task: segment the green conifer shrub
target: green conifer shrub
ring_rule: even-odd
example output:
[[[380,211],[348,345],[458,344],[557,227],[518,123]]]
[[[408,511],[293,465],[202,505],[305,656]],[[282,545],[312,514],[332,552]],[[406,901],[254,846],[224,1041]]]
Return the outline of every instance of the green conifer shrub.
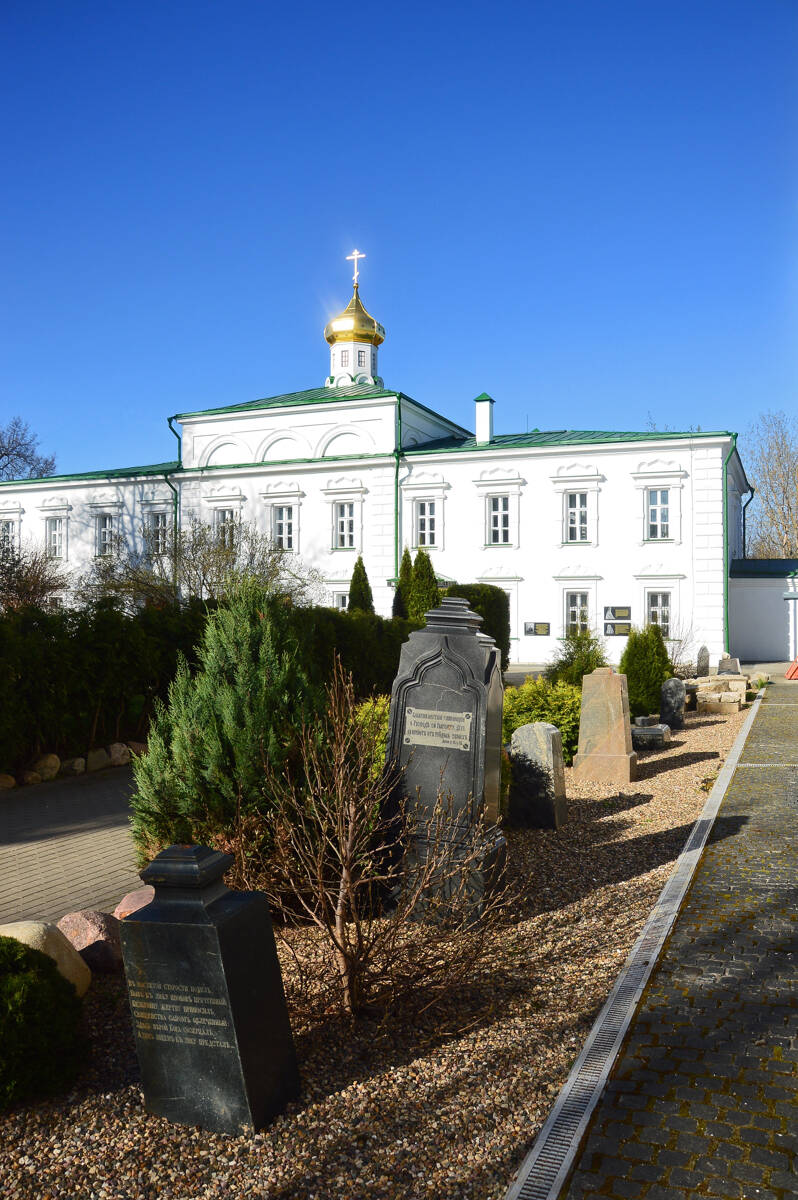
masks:
[[[548,722],[556,726],[561,732],[564,763],[570,765],[577,750],[581,709],[581,689],[565,682],[552,682],[542,677],[534,679],[530,676],[521,686],[505,688],[503,714],[503,740],[508,743],[513,732],[522,725],[535,722]]]
[[[177,842],[220,845],[239,819],[265,811],[270,805],[263,778],[267,763],[274,770],[297,769],[296,744],[301,727],[319,713],[323,697],[302,661],[286,604],[271,598],[256,584],[246,583],[208,618],[198,655],[198,668],[193,674],[182,658],[169,691],[168,705],[158,704],[151,727],[147,753],[133,760],[136,790],[132,798],[134,840],[142,860],[150,859],[163,846]]]
[[[425,613],[431,609],[440,606],[440,595],[433,566],[428,553],[423,549],[418,549],[413,567],[410,594],[408,605],[408,613],[410,620],[423,623]]]
[[[597,669],[608,665],[604,640],[589,630],[568,633],[561,641],[553,661],[545,667],[544,677],[552,683],[560,681],[581,687],[583,676]]]
[[[348,612],[356,611],[374,613],[373,597],[362,556],[358,556],[354,566],[350,584],[348,599]]]
[[[412,573],[413,565],[409,549],[405,547],[401,560],[398,579],[394,594],[392,612],[393,618],[407,618],[409,600],[412,582]]]
[[[641,629],[633,628],[629,636],[618,670],[626,675],[631,717],[644,716],[659,712],[662,683],[673,674],[660,626],[651,624]]]
[[[500,650],[502,671],[506,671],[509,664],[510,634],[511,629],[510,622],[509,597],[501,587],[476,582],[475,584],[452,584],[446,590],[446,595],[460,597],[466,599],[471,609],[484,619],[480,631],[493,638]]]
[[[50,1095],[66,1089],[74,1079],[85,1051],[85,1041],[79,1030],[81,1002],[73,985],[60,974],[53,960],[47,955],[12,938],[0,936],[0,1110],[29,1098]]]

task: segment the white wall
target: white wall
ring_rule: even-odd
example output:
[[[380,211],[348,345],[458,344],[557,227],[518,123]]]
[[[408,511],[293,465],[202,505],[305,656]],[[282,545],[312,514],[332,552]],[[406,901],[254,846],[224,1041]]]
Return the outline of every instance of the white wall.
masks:
[[[798,595],[796,580],[785,576],[780,578],[731,578],[730,583],[729,603],[730,611],[730,653],[744,661],[773,662],[793,661],[798,655]],[[784,593],[788,593],[794,598],[785,600]]]

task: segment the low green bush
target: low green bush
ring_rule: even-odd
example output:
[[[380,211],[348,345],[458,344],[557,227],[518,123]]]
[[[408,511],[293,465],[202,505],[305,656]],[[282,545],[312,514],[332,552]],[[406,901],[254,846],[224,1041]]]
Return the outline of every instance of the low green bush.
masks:
[[[506,592],[500,587],[487,584],[478,583],[474,584],[452,584],[446,590],[446,595],[466,599],[471,609],[484,619],[480,631],[493,638],[501,652],[501,670],[506,671],[509,665],[510,636],[511,630],[510,621],[509,598]]]
[[[650,624],[641,629],[633,628],[629,636],[619,667],[620,674],[626,674],[631,718],[659,712],[662,683],[674,673],[659,625]]]
[[[375,745],[386,748],[389,724],[390,695],[378,694],[360,703],[355,710],[355,720],[362,728],[368,732]],[[382,772],[384,758],[382,754],[378,754],[375,761],[372,774],[377,775]]]
[[[603,639],[589,630],[570,633],[563,638],[552,663],[548,664],[544,671],[545,678],[551,682],[563,682],[581,687],[583,676],[608,665]]]
[[[85,1041],[79,1030],[81,1003],[73,985],[61,975],[50,957],[11,938],[0,936],[0,1110],[27,1099],[50,1095],[66,1089],[73,1081],[85,1050]]]
[[[553,683],[543,677],[536,679],[529,677],[521,686],[505,688],[503,715],[503,741],[508,742],[516,729],[527,723],[547,722],[556,726],[561,732],[564,763],[570,765],[577,750],[581,707],[581,689],[565,682]]]

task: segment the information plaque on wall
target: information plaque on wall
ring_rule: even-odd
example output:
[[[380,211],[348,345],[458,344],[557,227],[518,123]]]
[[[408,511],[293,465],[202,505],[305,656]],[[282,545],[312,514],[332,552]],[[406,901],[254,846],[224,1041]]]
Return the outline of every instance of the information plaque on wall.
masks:
[[[604,636],[628,636],[631,632],[631,623],[627,622],[611,622],[605,621],[604,626]]]
[[[604,606],[604,622],[615,622],[617,621],[626,622],[631,622],[631,606]]]
[[[550,622],[525,622],[524,627],[524,636],[550,636]]]

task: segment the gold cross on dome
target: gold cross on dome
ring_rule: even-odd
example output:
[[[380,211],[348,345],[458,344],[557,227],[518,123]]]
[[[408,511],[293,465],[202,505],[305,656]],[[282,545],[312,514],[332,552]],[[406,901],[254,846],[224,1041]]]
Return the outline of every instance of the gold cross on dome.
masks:
[[[354,261],[354,270],[353,281],[355,286],[358,286],[359,269],[358,268],[358,260],[367,256],[355,249],[352,254],[346,256],[347,261]]]

